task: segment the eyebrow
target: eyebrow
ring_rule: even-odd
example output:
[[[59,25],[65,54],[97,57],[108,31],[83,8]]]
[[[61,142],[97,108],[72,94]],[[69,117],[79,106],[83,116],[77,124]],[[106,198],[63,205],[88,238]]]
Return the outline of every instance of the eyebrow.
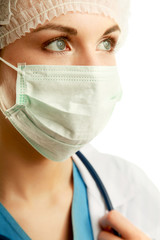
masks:
[[[103,36],[107,35],[113,32],[117,31],[121,32],[121,31],[118,25],[115,25],[111,27],[104,32]]]
[[[33,30],[32,33],[38,32],[44,30],[54,30],[70,34],[71,35],[77,35],[78,33],[78,31],[74,28],[61,25],[53,24],[49,23],[45,25]],[[103,36],[104,36],[116,31],[120,31],[121,33],[121,31],[118,25],[115,25],[111,27],[104,32]]]

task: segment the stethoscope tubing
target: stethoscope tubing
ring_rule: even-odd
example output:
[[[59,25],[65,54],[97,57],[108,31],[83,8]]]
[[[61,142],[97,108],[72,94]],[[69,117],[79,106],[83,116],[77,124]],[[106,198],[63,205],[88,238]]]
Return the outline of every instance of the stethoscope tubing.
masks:
[[[80,159],[82,162],[86,167],[93,178],[104,199],[106,207],[107,207],[108,211],[114,210],[111,200],[107,191],[102,181],[96,171],[84,155],[79,151],[77,151],[76,154]],[[114,234],[119,237],[121,237],[121,236],[118,232],[113,229]]]
[[[95,181],[105,201],[106,206],[109,211],[113,210],[113,206],[109,196],[105,187],[96,171],[90,163],[83,154],[79,151],[75,153],[77,154],[77,155],[81,160],[88,170]]]

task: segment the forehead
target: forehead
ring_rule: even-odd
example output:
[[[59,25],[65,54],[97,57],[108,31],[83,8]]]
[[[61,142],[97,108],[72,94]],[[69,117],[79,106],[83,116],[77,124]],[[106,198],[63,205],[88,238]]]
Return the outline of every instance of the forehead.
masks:
[[[47,21],[42,25],[38,25],[36,29],[32,29],[31,32],[37,32],[47,30],[60,30],[61,27],[59,26],[65,26],[68,33],[73,34],[71,35],[76,35],[80,32],[82,32],[86,30],[90,32],[91,31],[97,32],[111,27],[116,26],[117,27],[113,29],[120,31],[120,29],[118,25],[114,20],[113,18],[99,14],[95,14],[81,13],[75,12],[77,13],[67,13],[66,15],[62,15],[58,17],[53,18],[51,21]]]

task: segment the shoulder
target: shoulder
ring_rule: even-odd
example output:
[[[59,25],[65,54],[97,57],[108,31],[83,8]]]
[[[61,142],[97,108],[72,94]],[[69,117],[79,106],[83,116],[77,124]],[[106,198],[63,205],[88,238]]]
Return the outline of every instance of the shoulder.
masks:
[[[116,156],[101,153],[94,148],[89,144],[82,149],[82,153],[86,156],[97,172],[101,178],[111,198],[114,207],[118,210],[125,216],[135,225],[145,232],[151,234],[156,239],[160,237],[160,232],[158,224],[160,223],[160,192],[152,182],[147,176],[143,170],[136,165],[128,161]]]

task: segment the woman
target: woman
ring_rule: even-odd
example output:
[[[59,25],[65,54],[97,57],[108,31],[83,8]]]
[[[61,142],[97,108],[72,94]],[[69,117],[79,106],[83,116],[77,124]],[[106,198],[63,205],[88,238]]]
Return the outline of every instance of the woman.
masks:
[[[1,239],[40,239],[60,239],[97,239],[102,240],[115,239],[144,239],[158,239],[160,232],[158,228],[160,209],[158,205],[160,198],[159,193],[142,172],[133,165],[121,159],[111,156],[100,154],[86,144],[102,130],[109,118],[116,102],[120,99],[121,91],[116,65],[114,50],[123,43],[127,32],[128,1],[107,1],[103,0],[93,1],[46,0],[48,1],[30,0],[24,1],[18,0],[5,1],[1,0],[0,45],[1,51],[0,60],[0,106],[2,112],[0,116],[0,229]],[[76,154],[78,150],[85,154],[101,177],[107,189],[116,210],[107,211],[103,199],[93,179]],[[115,229],[121,236],[115,236]]]

